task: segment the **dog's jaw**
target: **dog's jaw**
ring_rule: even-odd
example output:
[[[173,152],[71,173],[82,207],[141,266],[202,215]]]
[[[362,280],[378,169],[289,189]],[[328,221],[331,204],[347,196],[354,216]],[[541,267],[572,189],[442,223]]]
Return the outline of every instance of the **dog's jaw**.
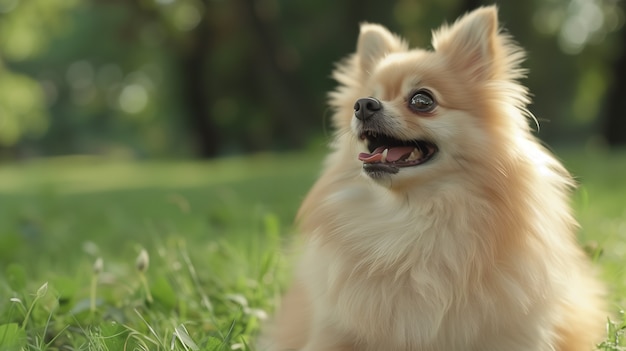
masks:
[[[439,147],[433,142],[424,138],[414,138],[408,139],[404,136],[397,136],[388,128],[367,129],[362,122],[354,121],[354,130],[358,137],[359,142],[362,146],[360,149],[365,151],[359,153],[355,156],[362,162],[362,170],[365,175],[374,180],[390,180],[396,175],[406,170],[415,169],[424,167],[434,161],[439,151]]]

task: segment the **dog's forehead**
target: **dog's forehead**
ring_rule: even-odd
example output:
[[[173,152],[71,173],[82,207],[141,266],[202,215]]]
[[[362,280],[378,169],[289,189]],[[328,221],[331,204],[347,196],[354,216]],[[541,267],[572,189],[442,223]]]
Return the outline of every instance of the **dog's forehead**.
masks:
[[[438,56],[435,52],[423,50],[414,50],[406,52],[393,53],[384,57],[377,65],[371,76],[371,81],[376,85],[375,90],[386,95],[404,94],[421,84],[427,77],[431,76],[441,69],[442,65]]]
[[[405,74],[413,70],[419,69],[422,66],[427,66],[428,63],[435,53],[431,51],[417,49],[407,51],[390,53],[383,58],[383,59],[379,61],[376,70],[382,73],[391,73],[396,71],[400,71]]]

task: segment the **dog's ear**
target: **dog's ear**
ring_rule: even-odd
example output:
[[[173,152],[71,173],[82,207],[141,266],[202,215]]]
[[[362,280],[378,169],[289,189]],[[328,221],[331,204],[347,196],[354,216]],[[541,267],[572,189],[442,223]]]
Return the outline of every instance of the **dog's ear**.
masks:
[[[357,45],[357,54],[362,72],[369,73],[375,64],[386,55],[392,52],[403,51],[407,50],[407,46],[404,41],[390,32],[384,27],[378,24],[362,23],[360,29],[360,33]]]
[[[460,18],[451,26],[445,25],[433,33],[432,45],[436,52],[444,54],[452,64],[468,73],[471,80],[476,81],[483,81],[494,77],[497,70],[496,63],[498,54],[499,34],[497,12],[496,5],[477,9]]]

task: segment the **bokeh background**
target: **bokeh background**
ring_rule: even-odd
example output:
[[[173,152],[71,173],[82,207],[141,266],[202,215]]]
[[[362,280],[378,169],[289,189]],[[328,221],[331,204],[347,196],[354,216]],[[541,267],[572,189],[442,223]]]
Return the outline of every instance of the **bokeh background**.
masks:
[[[480,5],[492,1],[464,0],[345,0],[294,1],[290,0],[0,0],[0,159],[15,160],[63,155],[97,155],[135,159],[158,158],[207,158],[260,151],[292,150],[321,145],[329,133],[325,93],[335,85],[329,76],[335,62],[353,51],[360,21],[380,22],[408,39],[413,46],[429,47],[430,30]],[[528,52],[529,77],[525,81],[535,97],[531,110],[542,124],[538,136],[551,145],[572,145],[602,149],[626,144],[626,40],[624,0],[531,0],[527,1],[502,1],[499,5],[502,24]]]
[[[431,30],[489,1],[463,0],[0,0],[0,350],[249,350],[264,317],[271,315],[291,277],[291,239],[299,232],[293,223],[299,205],[318,175],[331,132],[325,94],[335,86],[330,76],[334,63],[353,52],[361,21],[379,22],[408,39],[413,46],[429,47]],[[534,95],[531,110],[541,124],[536,134],[553,149],[579,184],[572,198],[573,210],[581,226],[576,236],[607,284],[609,307],[617,320],[609,323],[607,340],[598,351],[626,350],[626,261],[626,0],[500,0],[500,22],[528,52],[526,84]],[[150,256],[150,269],[138,268],[135,261],[145,250]]]

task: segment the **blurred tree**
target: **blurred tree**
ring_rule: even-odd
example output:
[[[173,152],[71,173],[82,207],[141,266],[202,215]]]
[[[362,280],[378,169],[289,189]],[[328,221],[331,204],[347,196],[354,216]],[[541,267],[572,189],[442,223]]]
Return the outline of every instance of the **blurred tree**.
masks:
[[[21,3],[17,0],[0,1],[0,148],[5,150],[12,149],[22,139],[26,137],[39,137],[45,133],[48,127],[49,119],[46,107],[46,98],[44,88],[38,84],[37,80],[26,74],[15,73],[12,63],[29,59],[39,54],[47,48],[47,39],[59,35],[66,30],[65,24],[60,20],[74,5],[76,1],[70,0],[30,1]]]
[[[208,66],[212,65],[211,56],[212,51],[216,50],[213,28],[209,25],[207,16],[203,15],[197,25],[188,32],[188,43],[185,49],[181,50],[178,56],[178,63],[181,70],[182,96],[187,103],[187,117],[190,134],[195,137],[199,156],[206,158],[219,156],[220,133],[211,112],[212,97],[205,81],[205,77],[211,77],[206,74]],[[208,1],[204,0],[205,11],[210,10]]]
[[[39,136],[45,132],[49,123],[47,113],[45,107],[45,99],[41,87],[31,78],[25,75],[15,74],[0,67],[0,149],[6,149],[16,144],[18,141],[26,136]]]
[[[240,0],[240,4],[247,31],[253,35],[253,45],[250,51],[250,67],[254,67],[250,73],[257,81],[262,82],[252,94],[260,94],[265,102],[275,110],[270,122],[275,126],[277,134],[282,135],[286,144],[290,147],[302,147],[306,142],[306,132],[312,119],[311,114],[315,109],[306,98],[306,93],[302,91],[302,82],[289,72],[289,62],[280,62],[291,59],[287,57],[280,57],[289,55],[288,49],[276,34],[278,30],[276,21],[262,9],[258,7],[259,2],[255,0]]]
[[[459,6],[460,10],[461,10],[457,17],[461,15],[479,7],[483,5],[483,1],[479,0],[461,0]]]
[[[82,153],[130,155],[134,157],[195,156],[204,157],[259,150],[300,148],[322,132],[327,114],[324,94],[335,86],[329,76],[334,63],[354,51],[360,21],[379,22],[408,39],[412,46],[429,47],[430,30],[480,5],[490,3],[482,0],[399,0],[384,3],[376,0],[320,1],[261,0],[0,0],[0,146],[26,156]],[[529,78],[524,81],[535,95],[532,110],[542,123],[540,137],[552,141],[572,141],[579,143],[600,130],[610,142],[622,136],[624,110],[616,110],[624,95],[624,76],[623,37],[614,35],[624,24],[623,8],[614,0],[536,0],[523,2],[502,2],[499,6],[503,25],[528,52]],[[604,94],[612,92],[606,103],[604,127],[598,118]],[[615,57],[613,67],[607,64],[609,57]],[[614,86],[607,85],[615,72]]]
[[[619,35],[618,56],[614,61],[612,67],[612,82],[610,91],[607,97],[607,104],[605,120],[605,124],[603,130],[606,140],[610,146],[626,146],[626,29],[622,29]],[[620,3],[622,10],[624,14],[624,1],[621,1]]]
[[[212,64],[211,55],[215,48],[215,29],[209,21],[209,14],[213,2],[206,0],[173,1],[169,0],[149,1],[127,1],[119,0],[120,5],[126,3],[131,9],[132,15],[128,17],[122,28],[127,28],[136,33],[132,40],[140,43],[146,39],[141,37],[147,32],[157,40],[160,50],[169,51],[174,73],[179,79],[167,79],[180,86],[173,90],[180,92],[173,98],[181,100],[181,108],[184,112],[180,114],[183,119],[188,136],[191,140],[189,143],[197,155],[204,158],[214,157],[219,155],[220,134],[212,116],[211,106],[212,98],[206,80],[211,78],[207,71]],[[100,0],[105,7],[108,0]],[[162,100],[159,104],[167,103]]]

